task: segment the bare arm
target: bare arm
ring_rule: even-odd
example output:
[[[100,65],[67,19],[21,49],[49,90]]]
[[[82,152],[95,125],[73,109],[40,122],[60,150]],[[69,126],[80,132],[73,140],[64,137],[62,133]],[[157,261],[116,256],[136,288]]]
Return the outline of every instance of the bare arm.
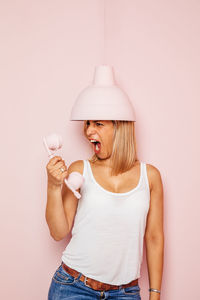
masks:
[[[62,174],[63,178],[60,178],[60,184],[52,184],[52,180],[48,180],[47,195],[46,215],[46,219],[50,232],[51,236],[57,241],[59,241],[68,235],[71,229],[74,216],[75,216],[76,208],[78,203],[78,199],[74,195],[71,190],[67,187],[65,183],[62,183],[64,178],[68,178],[69,174],[74,171],[80,171],[80,166],[82,161],[77,161],[72,163],[69,167],[67,171],[67,176]],[[61,164],[57,167],[59,168],[64,165],[64,161],[61,166]],[[58,179],[58,177],[53,177],[56,178]]]
[[[58,241],[62,238],[60,237],[66,236],[69,230],[63,207],[62,197],[61,192],[61,186],[53,186],[49,184],[48,183],[47,191],[47,195],[46,216],[46,221],[48,225],[50,232],[51,236],[57,241]]]
[[[78,203],[79,200],[75,197],[71,190],[67,188],[68,187],[64,184],[63,183],[62,192],[62,198],[65,216],[67,220],[68,226],[68,233],[71,231],[73,224],[74,219],[76,214]],[[79,174],[83,174],[83,167],[84,165],[82,160],[80,160],[73,162],[69,167],[68,171],[69,175],[70,173],[75,171],[81,173]],[[78,190],[79,194],[80,192],[80,187]]]
[[[148,269],[149,283],[149,287],[156,289],[161,290],[162,275],[163,271],[164,247],[164,243],[163,220],[163,188],[162,181],[160,173],[157,168],[153,167],[152,165],[148,165],[148,177],[152,179],[150,179],[151,184],[150,185],[151,194],[150,207],[147,219],[146,230],[145,234],[146,252],[147,263]],[[150,292],[149,300],[160,300],[160,294],[156,292]]]

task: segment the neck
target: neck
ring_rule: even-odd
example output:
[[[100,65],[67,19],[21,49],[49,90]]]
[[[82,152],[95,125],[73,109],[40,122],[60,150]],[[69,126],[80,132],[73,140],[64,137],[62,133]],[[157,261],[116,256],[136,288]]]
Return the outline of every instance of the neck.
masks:
[[[97,161],[99,165],[104,166],[111,168],[112,166],[112,162],[110,157],[106,158],[102,158],[104,159],[97,157],[99,159]]]

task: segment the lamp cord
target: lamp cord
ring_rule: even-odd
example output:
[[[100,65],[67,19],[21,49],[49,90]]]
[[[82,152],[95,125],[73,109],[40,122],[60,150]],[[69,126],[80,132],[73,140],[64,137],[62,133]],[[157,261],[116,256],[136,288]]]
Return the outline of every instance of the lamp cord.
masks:
[[[104,7],[103,8],[103,64],[106,64],[105,55],[106,57],[105,52],[106,52],[105,47],[106,41],[105,43],[106,37],[106,30],[105,26],[106,10],[106,5],[105,1],[107,0],[104,0],[103,3]]]

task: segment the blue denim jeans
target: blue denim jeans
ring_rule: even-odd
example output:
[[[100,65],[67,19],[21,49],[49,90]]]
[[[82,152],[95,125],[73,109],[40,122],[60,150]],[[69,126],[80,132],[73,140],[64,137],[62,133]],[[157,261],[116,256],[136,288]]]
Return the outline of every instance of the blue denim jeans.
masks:
[[[67,299],[79,300],[86,299],[84,300],[105,299],[111,299],[109,300],[116,299],[137,300],[141,300],[139,284],[132,287],[123,288],[120,284],[119,289],[103,291],[95,290],[88,286],[78,278],[80,278],[82,274],[81,272],[76,278],[71,275],[64,270],[61,264],[57,269],[52,278],[50,286],[48,293],[48,300],[69,300]]]

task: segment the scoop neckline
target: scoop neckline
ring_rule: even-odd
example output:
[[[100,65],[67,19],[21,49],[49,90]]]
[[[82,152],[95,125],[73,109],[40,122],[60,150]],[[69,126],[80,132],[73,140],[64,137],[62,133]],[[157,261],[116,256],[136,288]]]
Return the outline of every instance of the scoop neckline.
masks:
[[[140,162],[140,175],[138,183],[135,188],[134,188],[127,192],[121,193],[117,193],[109,191],[102,187],[96,180],[93,174],[91,166],[89,161],[87,160],[86,160],[88,163],[91,175],[91,177],[93,181],[100,189],[109,194],[117,196],[127,195],[138,189],[140,186],[142,178],[142,164],[144,163]]]

